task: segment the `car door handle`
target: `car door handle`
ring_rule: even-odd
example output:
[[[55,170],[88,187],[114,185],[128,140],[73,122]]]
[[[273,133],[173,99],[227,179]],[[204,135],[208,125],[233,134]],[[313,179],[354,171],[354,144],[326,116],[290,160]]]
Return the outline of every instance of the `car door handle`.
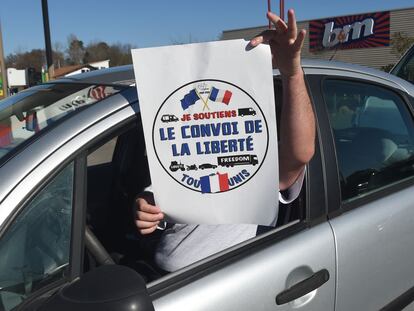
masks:
[[[330,276],[328,270],[323,269],[313,274],[313,275],[308,278],[296,284],[280,293],[276,297],[276,304],[281,305],[297,299],[315,290],[328,281]]]

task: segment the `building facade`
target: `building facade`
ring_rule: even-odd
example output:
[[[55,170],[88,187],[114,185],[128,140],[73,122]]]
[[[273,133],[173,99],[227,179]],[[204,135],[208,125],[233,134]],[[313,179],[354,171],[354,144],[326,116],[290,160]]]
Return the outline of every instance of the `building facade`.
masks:
[[[298,29],[307,29],[307,34],[302,52],[303,58],[318,59],[323,59],[347,62],[371,67],[379,69],[390,64],[394,64],[398,61],[399,56],[392,52],[392,43],[391,39],[399,32],[402,36],[414,37],[414,8],[410,8],[387,11],[371,12],[344,16],[330,17],[321,19],[298,22]],[[267,28],[267,26],[222,31],[222,40],[237,39],[250,39]]]

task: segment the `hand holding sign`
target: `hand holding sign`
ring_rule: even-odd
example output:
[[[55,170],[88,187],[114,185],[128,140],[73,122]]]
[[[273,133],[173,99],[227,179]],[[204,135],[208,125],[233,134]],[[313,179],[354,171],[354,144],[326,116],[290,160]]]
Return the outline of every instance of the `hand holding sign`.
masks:
[[[251,40],[250,44],[254,47],[262,43],[266,43],[270,45],[272,56],[273,67],[278,68],[283,76],[288,77],[293,76],[301,72],[300,58],[300,54],[306,34],[306,30],[302,30],[298,33],[297,31],[296,20],[294,12],[291,8],[288,12],[288,25],[278,16],[271,12],[266,13],[268,18],[276,27],[275,29],[267,30]]]
[[[138,198],[136,201],[137,210],[136,213],[136,218],[135,223],[140,233],[144,235],[149,234],[155,231],[157,227],[160,222],[164,217],[164,216],[159,207],[149,204],[146,200],[142,198]]]

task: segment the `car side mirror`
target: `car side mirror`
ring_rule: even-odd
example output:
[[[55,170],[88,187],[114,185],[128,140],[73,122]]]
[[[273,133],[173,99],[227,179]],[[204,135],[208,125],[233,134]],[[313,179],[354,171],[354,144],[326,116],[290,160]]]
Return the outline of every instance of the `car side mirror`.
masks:
[[[72,283],[64,287],[46,301],[43,306],[38,309],[40,311],[74,311],[99,311],[104,310],[125,311],[129,310],[140,311],[154,311],[152,302],[143,279],[137,272],[125,266],[115,265],[111,264],[102,266],[88,272]]]

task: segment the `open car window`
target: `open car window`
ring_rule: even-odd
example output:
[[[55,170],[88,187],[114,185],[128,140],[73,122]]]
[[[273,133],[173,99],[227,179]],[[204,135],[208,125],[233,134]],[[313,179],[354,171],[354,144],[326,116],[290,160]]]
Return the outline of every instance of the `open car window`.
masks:
[[[168,272],[175,271],[194,262],[199,262],[210,255],[218,256],[227,254],[234,246],[238,247],[254,241],[256,236],[270,232],[275,233],[281,231],[286,227],[297,224],[305,218],[306,195],[306,186],[302,187],[302,192],[294,202],[284,205],[280,204],[277,221],[274,226],[239,225],[203,226],[168,223],[165,230],[159,230],[147,235],[139,234],[135,221],[135,199],[150,183],[148,163],[141,123],[138,121],[136,125],[121,134],[115,139],[111,136],[90,147],[88,156],[87,179],[87,224],[110,254],[117,254],[118,263],[131,265],[149,282],[161,277]],[[189,260],[175,264],[161,265],[162,257],[165,253],[172,254],[174,258],[183,257]],[[277,106],[282,104],[282,89],[280,81],[275,81],[276,97]],[[216,238],[223,235],[227,236],[231,234],[238,237],[233,239]],[[89,263],[85,266],[93,266],[93,258],[88,257]],[[174,237],[178,235],[186,237],[180,242]],[[270,191],[277,191],[276,187],[268,186]],[[207,241],[208,247],[202,241]]]
[[[382,87],[365,83],[335,80],[325,80],[324,85],[324,95],[329,114],[332,130],[334,135],[340,176],[342,201],[347,202],[384,188],[390,185],[414,176],[413,164],[414,154],[414,128],[412,124],[412,118],[402,98],[395,93]]]

